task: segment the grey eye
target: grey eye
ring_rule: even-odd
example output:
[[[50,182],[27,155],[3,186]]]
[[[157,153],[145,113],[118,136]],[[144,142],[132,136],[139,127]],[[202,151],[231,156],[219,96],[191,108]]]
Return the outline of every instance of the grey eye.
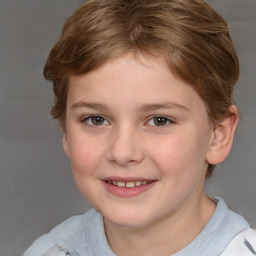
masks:
[[[103,117],[99,115],[94,115],[96,116],[89,116],[87,117],[83,120],[81,121],[87,123],[88,125],[95,126],[106,125],[110,123]]]
[[[91,118],[90,116],[91,122],[93,125],[100,125],[104,124],[105,120],[103,117],[99,116],[92,116]]]
[[[103,124],[105,119],[103,117],[99,116],[93,116],[92,119],[92,123],[95,125],[99,125]]]
[[[154,125],[158,126],[162,126],[166,125],[169,121],[167,118],[163,117],[154,117],[153,120]]]

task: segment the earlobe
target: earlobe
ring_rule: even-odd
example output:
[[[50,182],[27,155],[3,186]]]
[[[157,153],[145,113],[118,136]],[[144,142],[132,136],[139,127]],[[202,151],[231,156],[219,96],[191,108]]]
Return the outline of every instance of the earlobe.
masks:
[[[65,152],[68,157],[69,155],[69,149],[67,139],[67,135],[65,132],[63,135],[63,146],[64,152]]]
[[[216,165],[224,161],[230,152],[232,145],[235,131],[237,126],[238,120],[238,110],[236,106],[232,105],[229,109],[229,114],[227,114],[223,120],[219,123],[217,125],[213,131],[213,135],[211,140],[210,143],[208,153],[207,151],[206,161],[210,164]]]

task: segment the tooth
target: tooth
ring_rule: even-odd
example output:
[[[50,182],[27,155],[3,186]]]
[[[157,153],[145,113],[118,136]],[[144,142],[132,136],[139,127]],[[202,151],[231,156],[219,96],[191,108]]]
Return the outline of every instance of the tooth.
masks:
[[[131,188],[135,187],[135,182],[126,182],[126,187]]]
[[[142,185],[146,185],[147,183],[147,181],[142,181]]]
[[[117,181],[117,186],[120,187],[125,187],[125,182]]]
[[[110,184],[112,184],[112,181],[108,180],[107,182]]]
[[[112,184],[117,185],[117,182],[115,181],[112,182],[114,183]]]
[[[143,183],[141,181],[136,181],[136,186],[139,186]]]

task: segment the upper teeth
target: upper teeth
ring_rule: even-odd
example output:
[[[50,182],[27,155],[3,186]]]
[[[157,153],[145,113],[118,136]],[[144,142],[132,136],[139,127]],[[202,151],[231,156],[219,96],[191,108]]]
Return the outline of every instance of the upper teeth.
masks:
[[[127,182],[119,181],[109,181],[111,180],[107,181],[109,183],[115,185],[119,187],[124,187],[131,188],[139,186],[148,184],[150,182],[148,181],[131,181]]]

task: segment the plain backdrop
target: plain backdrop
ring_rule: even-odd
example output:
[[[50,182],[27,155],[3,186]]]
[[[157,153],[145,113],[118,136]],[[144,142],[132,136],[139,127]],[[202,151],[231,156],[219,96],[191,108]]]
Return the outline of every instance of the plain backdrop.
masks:
[[[49,113],[52,102],[52,86],[42,77],[42,70],[48,54],[51,48],[59,36],[63,23],[83,1],[79,0],[1,0],[0,7],[0,152],[1,167],[0,172],[0,256],[19,256],[30,245],[35,238],[46,232],[69,216],[80,214],[91,207],[79,193],[73,181],[69,162],[63,152],[61,131],[56,121],[52,120]],[[240,110],[241,117],[234,144],[231,154],[225,162],[218,166],[214,174],[206,183],[206,193],[224,197],[230,207],[247,218],[251,225],[256,227],[256,155],[255,151],[256,147],[256,88],[255,84],[256,76],[256,0],[210,0],[209,3],[222,14],[229,24],[234,43],[239,55],[241,67],[241,75],[234,94],[234,99]]]

